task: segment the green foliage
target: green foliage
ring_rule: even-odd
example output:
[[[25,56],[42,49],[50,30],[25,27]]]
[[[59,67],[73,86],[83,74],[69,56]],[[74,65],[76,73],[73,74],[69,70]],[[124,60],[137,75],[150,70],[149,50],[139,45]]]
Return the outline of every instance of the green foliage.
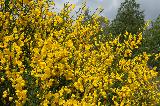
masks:
[[[158,16],[156,20],[151,22],[151,26],[144,32],[144,37],[142,45],[143,46],[139,49],[141,49],[141,51],[145,51],[149,53],[154,53],[152,54],[159,53],[160,51],[160,29],[159,31],[160,27],[160,16]],[[149,61],[149,63],[148,61],[149,66],[155,67],[153,66],[159,67],[157,68],[159,71],[160,67],[160,61],[159,59],[157,60],[154,59],[154,56],[152,56]]]
[[[144,44],[146,49],[144,49],[148,52],[152,53],[156,53],[160,51],[160,29],[159,31],[160,27],[160,16],[158,16],[156,20],[151,23],[151,27],[145,31],[144,36]]]
[[[125,2],[121,3],[121,5],[119,9],[118,10],[117,16],[116,17],[112,22],[110,28],[110,32],[115,36],[119,35],[120,34],[124,34],[127,30],[130,33],[137,34],[137,33],[142,31],[144,26],[145,21],[144,20],[144,15],[143,11],[140,11],[140,5],[135,2],[137,1],[133,0],[125,0]]]

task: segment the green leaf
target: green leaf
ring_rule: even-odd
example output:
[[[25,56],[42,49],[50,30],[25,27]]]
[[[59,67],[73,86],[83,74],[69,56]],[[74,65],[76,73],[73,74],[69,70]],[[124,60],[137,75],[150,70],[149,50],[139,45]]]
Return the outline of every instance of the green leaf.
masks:
[[[5,10],[6,12],[8,8],[9,10],[9,1],[11,0],[5,0]]]

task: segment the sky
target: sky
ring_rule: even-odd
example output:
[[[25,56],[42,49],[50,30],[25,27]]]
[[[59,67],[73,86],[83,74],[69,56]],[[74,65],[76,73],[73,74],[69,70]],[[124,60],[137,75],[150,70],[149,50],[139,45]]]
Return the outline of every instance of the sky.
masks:
[[[95,9],[100,7],[104,9],[104,11],[100,14],[107,17],[111,20],[114,19],[117,13],[117,11],[120,6],[120,4],[125,0],[54,0],[56,5],[56,9],[58,10],[62,10],[60,9],[62,8],[64,3],[69,1],[70,3],[75,4],[76,4],[77,9],[78,8],[82,6],[81,5],[83,1],[87,1],[87,5],[90,9],[90,11],[95,11]],[[144,10],[145,18],[147,20],[151,19],[154,20],[156,19],[159,14],[160,16],[160,0],[136,0],[140,5],[140,9],[143,10]]]

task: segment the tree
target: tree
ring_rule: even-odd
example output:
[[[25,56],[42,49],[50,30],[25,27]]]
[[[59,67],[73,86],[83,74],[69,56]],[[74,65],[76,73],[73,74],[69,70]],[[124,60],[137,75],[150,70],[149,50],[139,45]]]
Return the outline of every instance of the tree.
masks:
[[[144,45],[146,49],[146,51],[152,53],[156,53],[160,51],[160,29],[159,31],[160,27],[160,14],[154,22],[153,20],[149,29],[145,31],[144,36]]]
[[[150,26],[144,33],[144,38],[142,43],[142,47],[140,48],[143,53],[145,51],[152,54],[154,53],[155,54],[160,52],[160,29],[159,31],[160,27],[160,14],[155,21],[152,21]],[[148,62],[149,66],[153,67],[156,66],[158,71],[159,69],[160,71],[160,59],[155,60],[153,55]]]
[[[121,3],[121,5],[119,9],[118,8],[118,12],[115,19],[112,22],[110,26],[110,32],[115,36],[119,35],[120,34],[124,34],[127,30],[130,33],[137,34],[139,32],[143,31],[143,27],[145,23],[144,18],[144,12],[142,11],[140,11],[140,4],[137,4],[135,0],[125,0],[125,2]]]

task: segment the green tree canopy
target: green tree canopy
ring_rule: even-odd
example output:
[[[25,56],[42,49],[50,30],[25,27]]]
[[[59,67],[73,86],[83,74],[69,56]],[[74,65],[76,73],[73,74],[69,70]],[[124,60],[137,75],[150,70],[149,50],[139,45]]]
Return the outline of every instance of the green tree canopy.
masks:
[[[145,25],[144,16],[144,12],[140,10],[140,4],[137,4],[135,0],[125,0],[121,5],[119,9],[118,8],[118,12],[115,19],[112,22],[110,28],[111,33],[115,36],[121,34],[125,33],[127,31],[130,33],[136,34],[137,32],[141,32],[143,29],[144,23]]]
[[[150,26],[144,33],[144,38],[142,43],[142,47],[140,48],[142,52],[146,51],[147,52],[153,54],[159,53],[160,51],[160,14],[155,21],[152,21]],[[153,67],[156,66],[158,71],[159,69],[160,71],[160,59],[155,60],[153,55],[148,62],[149,66]]]
[[[152,21],[150,28],[145,31],[144,36],[144,45],[146,49],[146,51],[151,53],[155,53],[160,51],[160,14],[155,21]]]

